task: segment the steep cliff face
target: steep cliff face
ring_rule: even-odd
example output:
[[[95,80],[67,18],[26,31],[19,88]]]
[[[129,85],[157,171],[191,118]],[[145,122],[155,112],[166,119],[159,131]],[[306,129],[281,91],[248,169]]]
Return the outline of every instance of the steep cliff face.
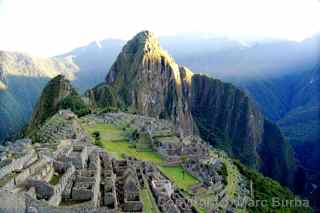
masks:
[[[207,142],[226,151],[232,156],[239,159],[245,164],[264,172],[264,174],[286,183],[289,179],[285,177],[287,173],[292,173],[294,166],[291,149],[287,149],[286,143],[277,127],[266,122],[262,115],[251,102],[246,94],[232,85],[201,75],[195,75],[187,68],[177,65],[174,61],[165,51],[160,48],[158,41],[151,32],[141,32],[127,43],[108,73],[105,83],[99,85],[86,93],[94,104],[101,107],[110,106],[126,107],[130,111],[150,116],[175,120],[178,129],[185,134],[199,133]]]
[[[277,125],[265,119],[264,122],[264,131],[262,137],[263,143],[259,146],[257,150],[259,154],[261,160],[261,164],[259,168],[262,173],[267,175],[281,182],[288,186],[292,186],[295,180],[295,161],[292,148],[289,144],[284,138],[280,130]],[[298,184],[303,184],[302,182]]]
[[[97,92],[91,92],[97,97],[101,97],[98,91],[105,92],[113,94],[119,98],[122,105],[126,106],[129,110],[132,110],[138,113],[150,116],[170,119],[174,121],[179,129],[183,130],[184,134],[192,134],[192,120],[190,110],[188,105],[184,99],[183,94],[183,89],[188,80],[190,73],[187,69],[178,66],[170,56],[165,51],[160,48],[158,41],[152,33],[146,31],[140,33],[127,43],[111,68],[106,78],[106,84],[112,87],[112,93],[105,85],[101,85],[93,89]],[[98,98],[98,104],[105,102],[104,99]]]
[[[58,75],[50,81],[48,83],[45,87],[37,103],[33,112],[32,117],[27,129],[27,134],[30,134],[42,124],[46,121],[46,119],[50,117],[56,113],[59,109],[59,105],[62,100],[68,96],[78,95],[74,88],[72,86],[69,80],[68,80],[62,75]]]
[[[219,80],[210,78],[202,75],[194,75],[192,79],[192,98],[191,102],[192,110],[192,114],[199,128],[200,133],[210,143],[225,150],[238,158],[244,163],[251,166],[256,167],[257,163],[258,155],[256,151],[256,146],[261,144],[262,140],[261,136],[263,132],[263,116],[254,108],[249,99],[244,93],[230,84],[224,83]]]
[[[295,162],[292,150],[289,144],[284,139],[278,127],[274,124],[265,119],[252,103],[246,94],[242,91],[230,84],[222,82],[219,80],[196,74],[192,79],[192,87],[191,110],[193,118],[199,130],[200,135],[209,143],[224,150],[234,157],[238,159],[243,163],[262,172],[263,174],[273,178],[289,186],[293,183],[294,179]]]

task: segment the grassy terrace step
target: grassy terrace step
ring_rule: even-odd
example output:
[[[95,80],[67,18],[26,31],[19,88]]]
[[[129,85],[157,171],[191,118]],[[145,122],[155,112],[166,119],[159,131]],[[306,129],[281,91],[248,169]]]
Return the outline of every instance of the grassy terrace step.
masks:
[[[159,166],[160,171],[163,173],[172,181],[181,189],[188,191],[190,188],[192,186],[200,183],[198,180],[186,171],[180,166],[169,167],[167,166]]]
[[[141,190],[140,195],[142,201],[144,205],[144,213],[160,213],[160,211],[157,205],[154,197],[153,196],[149,186],[148,182],[145,177],[146,176],[143,176],[144,182],[144,188]]]

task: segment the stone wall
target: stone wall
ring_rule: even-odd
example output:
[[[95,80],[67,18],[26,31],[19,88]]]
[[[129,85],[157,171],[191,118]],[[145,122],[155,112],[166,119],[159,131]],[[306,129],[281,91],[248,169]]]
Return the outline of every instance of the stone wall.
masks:
[[[39,201],[35,199],[30,196],[26,195],[25,204],[26,210],[23,211],[23,213],[27,212],[28,213],[32,213],[36,212],[43,213],[117,213],[117,211],[115,210],[111,210],[107,208],[103,207],[104,208],[98,208],[90,206],[82,206],[80,205],[76,207],[74,205],[71,209],[71,207],[60,207],[50,206],[43,202]]]
[[[53,162],[54,161],[48,160],[46,163],[34,169],[33,173],[30,174],[32,174],[32,178],[38,180],[42,180],[49,181],[54,173]]]
[[[53,157],[58,160],[64,159],[67,156],[73,151],[73,148],[70,144],[69,146],[70,140],[66,140],[69,142],[67,143],[66,144],[66,145],[62,147],[58,147],[58,149],[54,152]]]
[[[0,191],[0,201],[1,199],[0,212],[3,213],[25,213],[26,206],[25,204],[25,200],[23,194],[12,193],[7,191],[1,190]]]
[[[62,194],[68,182],[68,181],[71,177],[75,171],[75,167],[74,166],[70,166],[60,179],[58,184],[54,185],[53,190],[54,192],[52,197],[50,198],[49,203],[50,204],[56,206],[58,206],[61,201],[62,197]]]
[[[43,159],[28,167],[30,168],[25,169],[14,178],[10,179],[3,188],[3,189],[10,190],[14,189],[16,186],[23,185],[27,184],[28,178],[30,178],[36,180],[42,179],[43,175],[44,176],[48,177],[45,179],[50,179],[51,175],[53,174],[53,170],[52,163],[44,159]]]
[[[97,166],[96,171],[95,182],[93,190],[94,195],[92,200],[95,207],[98,207],[99,205],[100,188],[101,176],[101,161],[98,153],[97,156],[97,160],[96,164]]]
[[[54,191],[52,186],[46,182],[46,181],[29,178],[28,177],[26,184],[29,189],[33,187],[35,188],[36,195],[37,199],[41,200],[43,199],[47,200],[53,195]]]
[[[32,152],[27,154],[20,158],[12,160],[12,162],[8,165],[7,165],[0,169],[0,179],[12,172],[18,170],[20,170],[24,168],[25,164],[30,163],[30,161],[34,161],[36,156],[36,154],[33,150]]]
[[[72,148],[72,152],[66,157],[66,161],[68,162],[72,162],[72,163],[76,168],[77,169],[82,169],[84,168],[88,158],[88,150],[87,146],[79,145],[73,145]]]
[[[48,164],[48,161],[44,159],[41,159],[41,160],[32,165],[28,168],[24,170],[16,177],[16,181],[17,185],[21,184],[29,177],[30,177],[35,174],[39,171],[39,168],[42,168]]]

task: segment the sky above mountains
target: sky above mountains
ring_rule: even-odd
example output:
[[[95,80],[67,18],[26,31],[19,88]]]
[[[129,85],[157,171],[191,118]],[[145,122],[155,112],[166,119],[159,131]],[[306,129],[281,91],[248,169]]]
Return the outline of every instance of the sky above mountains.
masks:
[[[0,24],[1,28],[0,43],[0,49],[5,50],[26,52],[40,56],[51,56],[63,53],[75,48],[86,44],[90,41],[111,38],[129,39],[139,31],[147,29],[152,31],[158,36],[164,36],[185,33],[199,33],[210,36],[226,36],[237,39],[244,39],[279,38],[299,41],[320,31],[320,1],[316,0],[244,0],[240,1],[224,0],[197,0],[180,1],[164,0],[160,1],[146,0],[112,0],[108,1],[98,0],[53,0],[0,0]]]

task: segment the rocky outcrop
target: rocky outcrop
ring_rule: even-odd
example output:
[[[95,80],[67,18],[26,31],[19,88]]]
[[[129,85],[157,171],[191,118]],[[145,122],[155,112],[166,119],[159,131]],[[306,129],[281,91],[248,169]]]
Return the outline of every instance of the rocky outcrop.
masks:
[[[58,112],[60,103],[65,97],[74,95],[78,95],[76,91],[72,86],[69,80],[68,80],[62,75],[58,75],[50,81],[48,83],[44,89],[39,100],[38,101],[36,106],[33,112],[32,117],[27,129],[27,135],[30,134],[42,124],[49,118]]]
[[[232,85],[201,75],[195,75],[187,68],[177,65],[173,59],[159,46],[159,42],[151,32],[141,32],[127,43],[111,68],[106,78],[106,82],[87,92],[91,100],[96,106],[101,107],[108,105],[120,105],[132,111],[145,115],[173,120],[180,131],[185,135],[199,133],[201,137],[214,146],[224,149],[232,156],[239,159],[245,164],[264,172],[264,174],[288,184],[292,182],[290,175],[294,167],[294,163],[291,150],[276,126],[266,121],[262,115],[251,102],[246,94]]]

